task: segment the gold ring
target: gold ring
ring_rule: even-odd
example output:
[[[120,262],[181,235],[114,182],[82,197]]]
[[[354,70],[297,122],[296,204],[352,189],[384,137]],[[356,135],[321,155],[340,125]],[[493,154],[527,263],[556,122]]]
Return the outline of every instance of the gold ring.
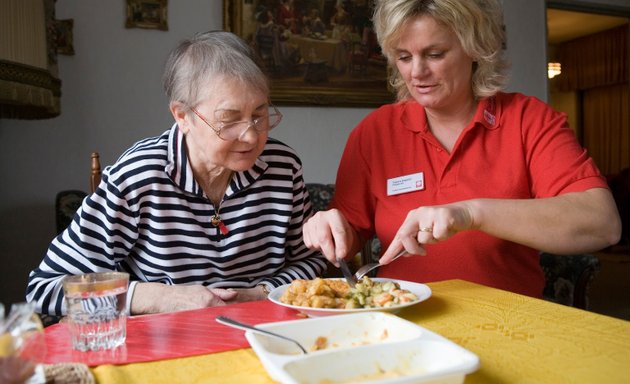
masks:
[[[433,227],[422,227],[421,229],[420,227],[420,232],[433,232]]]

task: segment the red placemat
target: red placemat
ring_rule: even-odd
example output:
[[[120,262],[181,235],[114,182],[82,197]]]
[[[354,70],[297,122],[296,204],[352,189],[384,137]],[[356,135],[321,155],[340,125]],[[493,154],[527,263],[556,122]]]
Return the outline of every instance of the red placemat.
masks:
[[[215,321],[216,316],[227,316],[246,323],[255,324],[304,318],[294,310],[275,305],[270,301],[266,300],[213,307],[196,310],[130,317],[127,321],[127,337],[125,345],[110,351],[82,352],[72,349],[67,324],[61,323],[45,328],[46,352],[43,363],[50,364],[66,362],[78,362],[93,366],[105,364],[124,364],[167,359],[234,350],[249,347],[243,331],[223,325]]]

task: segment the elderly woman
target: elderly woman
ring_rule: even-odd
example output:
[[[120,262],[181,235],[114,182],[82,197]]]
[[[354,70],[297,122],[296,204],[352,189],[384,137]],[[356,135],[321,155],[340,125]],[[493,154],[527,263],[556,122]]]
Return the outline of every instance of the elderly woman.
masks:
[[[303,180],[302,165],[296,153],[285,144],[268,137],[268,132],[279,124],[282,115],[269,101],[268,81],[258,64],[250,47],[234,34],[217,31],[199,34],[181,43],[170,55],[164,73],[164,85],[175,124],[160,136],[140,141],[124,152],[114,165],[104,170],[102,181],[95,193],[86,198],[70,226],[52,242],[43,261],[29,276],[27,300],[35,301],[41,313],[58,315],[66,313],[60,281],[66,275],[105,271],[126,271],[131,277],[128,304],[131,314],[155,313],[222,305],[233,302],[264,299],[268,290],[298,278],[309,279],[321,274],[325,268],[325,258],[304,246],[301,230],[303,222],[311,213]]]
[[[620,220],[607,183],[568,127],[566,117],[535,98],[516,93],[500,92],[506,81],[502,44],[504,40],[502,11],[498,0],[385,0],[377,2],[373,20],[378,39],[391,69],[391,84],[397,90],[398,102],[379,108],[363,120],[350,135],[338,171],[333,209],[317,214],[305,224],[304,233],[306,246],[320,250],[332,261],[354,255],[364,241],[376,234],[386,249],[380,260],[380,276],[423,282],[459,278],[536,297],[542,297],[544,276],[539,264],[539,251],[566,254],[597,250],[617,242],[620,235]],[[402,250],[419,257],[404,257],[388,264]]]

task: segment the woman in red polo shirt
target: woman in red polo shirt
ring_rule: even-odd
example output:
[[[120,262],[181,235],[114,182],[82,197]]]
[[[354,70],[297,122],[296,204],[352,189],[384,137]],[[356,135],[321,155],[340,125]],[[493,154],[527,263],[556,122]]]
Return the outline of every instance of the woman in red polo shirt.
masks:
[[[317,214],[303,226],[306,246],[320,250],[332,261],[354,255],[366,240],[377,234],[385,250],[380,260],[379,276],[422,282],[459,278],[536,297],[542,297],[544,277],[539,264],[539,250],[561,254],[579,253],[601,249],[618,241],[621,227],[617,209],[606,183],[593,161],[575,139],[564,114],[555,111],[538,99],[520,94],[500,92],[506,82],[506,62],[502,56],[504,36],[501,5],[497,0],[452,1],[434,0],[377,0],[373,22],[381,46],[391,68],[390,82],[397,91],[398,102],[376,109],[352,131],[340,163],[332,209]],[[388,265],[392,258],[403,249],[415,256],[404,257]]]

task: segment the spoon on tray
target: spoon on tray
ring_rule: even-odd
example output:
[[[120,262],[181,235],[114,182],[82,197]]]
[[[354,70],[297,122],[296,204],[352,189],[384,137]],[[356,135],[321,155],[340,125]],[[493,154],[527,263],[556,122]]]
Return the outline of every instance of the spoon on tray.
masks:
[[[246,324],[230,318],[223,316],[218,316],[214,319],[220,323],[235,328],[253,332],[265,335],[282,339],[286,341],[289,341],[297,345],[304,354],[308,354],[307,350],[296,340],[279,334],[258,328],[252,325]]]

